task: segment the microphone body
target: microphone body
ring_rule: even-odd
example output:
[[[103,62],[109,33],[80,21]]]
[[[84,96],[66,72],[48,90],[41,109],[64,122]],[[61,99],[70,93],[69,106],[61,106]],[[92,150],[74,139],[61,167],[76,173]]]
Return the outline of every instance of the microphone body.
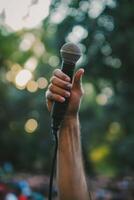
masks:
[[[63,103],[59,102],[54,102],[53,105],[51,114],[52,122],[52,128],[58,130],[61,123],[63,119],[67,109],[69,101],[69,97],[68,99],[67,97]],[[70,80],[72,81],[73,74],[74,72],[75,65],[71,63],[68,63],[62,62],[61,70],[72,79]]]
[[[62,62],[61,69],[64,73],[70,77],[72,83],[73,73],[74,75],[75,63],[77,62],[81,55],[80,49],[74,44],[72,43],[66,43],[61,49],[60,53],[61,51]],[[62,121],[63,121],[64,117],[65,114],[68,106],[69,101],[69,97],[68,99],[67,97],[63,103],[54,101],[51,113],[51,120],[52,118],[51,125],[53,130],[56,131],[58,130],[60,126]]]

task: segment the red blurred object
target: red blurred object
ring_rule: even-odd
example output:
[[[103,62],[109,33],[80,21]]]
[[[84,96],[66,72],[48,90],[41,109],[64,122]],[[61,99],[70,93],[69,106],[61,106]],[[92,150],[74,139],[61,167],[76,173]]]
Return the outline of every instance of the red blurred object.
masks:
[[[29,199],[25,196],[21,194],[18,198],[18,200],[27,200]]]
[[[7,190],[7,188],[5,184],[1,183],[0,184],[0,192],[6,192]]]

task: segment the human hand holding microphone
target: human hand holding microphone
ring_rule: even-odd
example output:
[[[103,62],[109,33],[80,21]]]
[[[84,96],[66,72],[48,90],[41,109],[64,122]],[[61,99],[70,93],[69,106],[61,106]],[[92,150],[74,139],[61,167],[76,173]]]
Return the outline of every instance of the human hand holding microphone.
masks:
[[[91,200],[88,190],[84,171],[83,164],[82,154],[81,149],[80,132],[79,119],[78,115],[81,99],[83,95],[83,91],[82,84],[81,80],[85,70],[81,68],[74,73],[76,74],[73,75],[75,64],[81,55],[80,49],[76,45],[72,43],[66,43],[61,49],[62,64],[61,69],[57,69],[53,72],[48,89],[46,93],[46,100],[48,109],[51,113],[51,119],[52,117],[51,125],[52,131],[55,137],[56,144],[54,154],[50,179],[49,196],[49,200],[53,199],[52,198],[52,192],[53,178],[56,159],[57,161],[57,176],[58,194],[59,200]],[[58,157],[56,153],[58,149]]]
[[[78,48],[75,44],[71,43],[67,43],[62,47],[61,51],[61,53],[63,48],[67,52],[67,56],[62,53],[61,54],[63,58],[63,60],[62,69],[56,69],[53,73],[52,78],[51,76],[50,83],[48,89],[46,93],[47,106],[49,111],[52,111],[53,102],[59,102],[58,106],[59,105],[62,104],[66,101],[68,101],[67,109],[65,113],[64,112],[65,117],[71,117],[77,115],[79,108],[81,98],[83,94],[83,90],[81,80],[84,73],[84,69],[81,68],[75,72],[74,76],[73,78],[73,73],[75,65],[81,54],[80,50]],[[60,106],[58,112],[60,112],[60,109],[64,109]],[[68,50],[69,48],[69,52],[68,54]]]

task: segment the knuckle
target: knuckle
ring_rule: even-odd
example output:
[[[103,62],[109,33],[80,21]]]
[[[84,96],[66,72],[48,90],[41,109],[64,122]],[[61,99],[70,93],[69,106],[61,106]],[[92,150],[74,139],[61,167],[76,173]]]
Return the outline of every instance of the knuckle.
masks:
[[[56,98],[56,101],[60,101],[60,96],[58,95],[54,98]]]
[[[59,101],[59,95],[55,94],[54,96],[53,94],[53,98],[55,101]]]
[[[57,75],[58,74],[60,70],[59,69],[55,69],[53,72],[53,75]]]
[[[50,84],[48,87],[48,88],[51,92],[53,89],[53,84]]]
[[[65,97],[68,93],[66,90],[63,90],[62,92]]]
[[[49,100],[50,99],[51,101],[52,97],[52,93],[49,91],[47,91],[46,94],[46,99]]]
[[[53,72],[54,76],[57,70],[56,68]]]
[[[56,83],[56,77],[54,75],[51,79],[51,83],[54,84]]]
[[[64,82],[63,81],[62,85],[65,89],[66,88],[68,87],[68,83]]]

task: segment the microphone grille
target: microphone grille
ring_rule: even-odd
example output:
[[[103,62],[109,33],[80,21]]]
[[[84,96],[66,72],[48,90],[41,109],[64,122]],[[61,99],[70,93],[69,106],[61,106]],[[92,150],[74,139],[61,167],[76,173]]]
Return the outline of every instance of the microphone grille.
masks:
[[[60,51],[61,55],[61,56],[63,60],[64,61],[75,64],[79,59],[82,54],[80,48],[75,44],[70,42],[65,44],[64,44],[61,49]]]

